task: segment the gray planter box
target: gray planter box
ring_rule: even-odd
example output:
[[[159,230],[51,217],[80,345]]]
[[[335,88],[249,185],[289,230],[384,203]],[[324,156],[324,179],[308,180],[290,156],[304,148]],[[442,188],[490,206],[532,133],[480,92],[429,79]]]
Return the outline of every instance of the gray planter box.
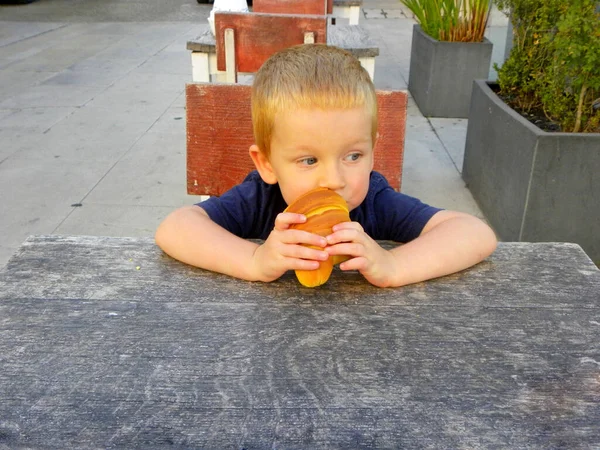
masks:
[[[468,117],[472,85],[473,79],[488,79],[493,45],[489,40],[479,43],[445,42],[435,40],[423,32],[419,25],[414,25],[413,30],[408,88],[424,116],[431,117],[443,117],[464,118]]]
[[[600,262],[600,133],[551,133],[542,131],[509,107],[494,93],[486,81],[478,80],[473,83],[473,90],[467,132],[462,176],[489,222],[502,240],[538,242],[549,241],[574,242],[580,245],[595,262]]]

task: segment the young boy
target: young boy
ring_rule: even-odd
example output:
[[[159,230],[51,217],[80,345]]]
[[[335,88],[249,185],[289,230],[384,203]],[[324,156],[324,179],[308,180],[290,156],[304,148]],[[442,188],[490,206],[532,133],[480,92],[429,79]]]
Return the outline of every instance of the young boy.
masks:
[[[467,214],[434,208],[392,189],[382,175],[373,171],[373,149],[377,135],[377,107],[375,89],[369,76],[354,56],[339,48],[315,44],[306,44],[281,51],[267,60],[256,74],[252,89],[252,116],[255,140],[249,151],[256,168],[242,183],[219,197],[213,197],[201,203],[176,210],[163,221],[156,232],[156,243],[170,256],[189,264],[247,280],[273,281],[289,270],[314,270],[331,255],[349,255],[350,259],[340,265],[341,270],[358,270],[371,284],[382,287],[400,286],[450,274],[478,263],[493,252],[497,242],[493,231],[479,219]],[[325,237],[290,228],[291,224],[305,222],[304,215],[282,212],[298,196],[316,187],[326,187],[339,193],[348,203],[351,221],[334,226],[332,235]],[[405,244],[391,250],[384,250],[375,240],[394,240]],[[246,239],[264,239],[261,245]]]

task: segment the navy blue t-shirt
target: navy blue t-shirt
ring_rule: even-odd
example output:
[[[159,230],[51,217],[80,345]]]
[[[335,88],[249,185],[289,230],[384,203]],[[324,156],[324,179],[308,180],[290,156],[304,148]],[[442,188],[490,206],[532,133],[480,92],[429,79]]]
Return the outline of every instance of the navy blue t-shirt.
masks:
[[[241,184],[234,187],[219,197],[212,197],[196,205],[202,207],[213,221],[237,236],[247,239],[266,239],[273,230],[276,216],[287,207],[277,183],[273,185],[264,182],[257,171],[252,171]],[[350,213],[351,220],[360,223],[368,235],[375,240],[391,240],[404,243],[417,238],[432,215],[441,210],[425,204],[417,199],[395,191],[380,173],[372,171],[368,192],[364,201]]]

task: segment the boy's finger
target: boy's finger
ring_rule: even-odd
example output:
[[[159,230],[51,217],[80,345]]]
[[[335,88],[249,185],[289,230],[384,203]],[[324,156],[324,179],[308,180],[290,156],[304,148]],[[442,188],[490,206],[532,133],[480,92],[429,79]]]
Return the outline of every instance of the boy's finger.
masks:
[[[323,237],[319,235],[302,230],[291,229],[286,231],[283,235],[281,240],[285,243],[290,244],[297,244],[312,245],[318,247],[325,247],[327,244],[327,240]]]
[[[320,265],[318,261],[312,260],[294,258],[290,258],[287,262],[286,266],[288,270],[314,270],[318,269]]]
[[[318,248],[314,248],[301,245],[294,245],[288,247],[287,251],[285,256],[300,259],[309,260],[324,261],[328,259],[330,255],[325,251]]]
[[[354,257],[365,256],[365,247],[361,244],[350,242],[345,242],[326,247],[325,251],[330,255],[346,255]]]
[[[360,238],[363,233],[361,231],[354,228],[347,229],[343,229],[336,231],[330,235],[326,236],[327,244],[332,245],[343,242],[356,242],[360,241]]]
[[[368,261],[365,257],[356,257],[358,258],[353,258],[341,263],[340,265],[340,269],[345,271],[350,270],[356,270],[360,271],[366,268]]]
[[[364,231],[363,227],[357,222],[340,222],[332,227],[333,231],[338,231],[346,229],[353,229],[362,232]]]
[[[301,214],[286,212],[284,212],[277,215],[274,226],[276,230],[281,230],[288,229],[290,224],[298,223],[302,223],[306,222],[306,217]]]

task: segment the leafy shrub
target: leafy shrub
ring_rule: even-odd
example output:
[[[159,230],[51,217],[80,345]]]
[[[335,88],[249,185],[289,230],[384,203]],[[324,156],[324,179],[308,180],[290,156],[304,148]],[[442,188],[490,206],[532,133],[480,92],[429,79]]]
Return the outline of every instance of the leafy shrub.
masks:
[[[491,9],[492,0],[399,0],[409,8],[425,33],[439,41],[474,42],[482,42]]]
[[[506,11],[510,11],[514,35],[513,47],[510,55],[501,68],[495,65],[502,96],[508,99],[510,104],[526,111],[538,108],[551,120],[559,124],[562,131],[577,132],[600,132],[600,64],[600,8],[597,0],[496,0],[497,6]]]

